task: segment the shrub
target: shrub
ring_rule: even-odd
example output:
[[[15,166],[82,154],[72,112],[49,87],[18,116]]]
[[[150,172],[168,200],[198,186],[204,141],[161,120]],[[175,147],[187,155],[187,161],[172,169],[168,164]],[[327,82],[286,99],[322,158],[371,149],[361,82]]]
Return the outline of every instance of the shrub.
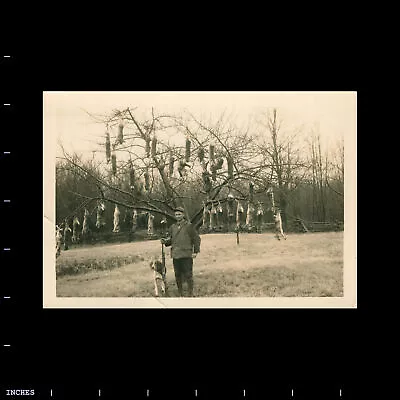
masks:
[[[98,259],[89,259],[84,261],[84,262],[76,260],[65,260],[61,263],[62,262],[57,262],[56,267],[56,276],[74,275],[81,274],[96,270],[98,271],[109,270],[120,267],[127,264],[135,263],[139,261],[143,261],[143,257],[137,256],[130,256],[124,257],[114,256],[109,258],[97,260]]]

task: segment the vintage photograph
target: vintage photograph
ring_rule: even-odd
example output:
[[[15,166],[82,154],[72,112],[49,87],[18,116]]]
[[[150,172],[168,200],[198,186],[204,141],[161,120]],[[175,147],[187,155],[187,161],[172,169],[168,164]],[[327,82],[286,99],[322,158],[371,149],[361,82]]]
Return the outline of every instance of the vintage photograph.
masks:
[[[96,92],[43,92],[43,176],[44,190],[43,219],[43,307],[48,308],[259,308],[357,308],[356,283],[356,164],[357,92]]]

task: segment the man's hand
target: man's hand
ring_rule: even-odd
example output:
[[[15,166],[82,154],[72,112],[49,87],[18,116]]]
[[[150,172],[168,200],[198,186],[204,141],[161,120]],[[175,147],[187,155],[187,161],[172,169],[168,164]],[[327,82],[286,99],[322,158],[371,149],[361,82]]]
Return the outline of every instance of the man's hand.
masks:
[[[161,244],[165,244],[166,240],[165,238],[161,238],[160,240]]]

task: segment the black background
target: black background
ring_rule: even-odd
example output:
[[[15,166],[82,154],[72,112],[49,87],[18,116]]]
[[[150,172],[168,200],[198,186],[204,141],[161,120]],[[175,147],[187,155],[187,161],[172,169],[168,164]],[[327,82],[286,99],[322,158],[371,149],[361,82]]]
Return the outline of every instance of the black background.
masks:
[[[234,58],[227,54],[217,59],[207,55],[190,58],[156,56],[130,57],[117,55],[105,56],[104,52],[77,54],[69,50],[38,55],[12,54],[12,59],[0,59],[1,79],[1,103],[11,103],[11,107],[1,107],[1,151],[11,151],[10,155],[0,157],[2,183],[0,187],[1,199],[12,199],[10,204],[1,204],[2,235],[0,247],[12,247],[11,253],[1,253],[0,284],[1,301],[0,360],[3,370],[0,381],[3,387],[15,386],[43,388],[58,387],[61,394],[80,387],[90,391],[99,387],[115,389],[125,387],[133,391],[148,387],[174,394],[186,387],[212,391],[225,390],[220,398],[233,398],[244,386],[254,395],[263,391],[280,393],[281,398],[290,398],[290,389],[294,387],[298,399],[303,393],[316,393],[318,398],[338,398],[339,387],[350,398],[355,398],[360,391],[373,348],[366,350],[362,340],[370,330],[368,313],[372,311],[358,286],[358,309],[206,309],[181,310],[99,309],[61,310],[42,309],[42,223],[43,91],[58,90],[279,90],[358,90],[358,105],[362,104],[357,67],[346,55],[336,54],[310,67],[284,59],[279,63],[241,58],[238,48]],[[3,296],[12,296],[4,301]]]

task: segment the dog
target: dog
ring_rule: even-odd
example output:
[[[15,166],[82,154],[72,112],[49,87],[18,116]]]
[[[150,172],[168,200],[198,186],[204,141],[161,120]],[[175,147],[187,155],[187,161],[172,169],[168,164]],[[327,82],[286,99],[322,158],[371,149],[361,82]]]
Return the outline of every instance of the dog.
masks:
[[[150,262],[150,268],[154,273],[153,278],[154,282],[155,296],[159,297],[161,290],[161,295],[164,297],[168,295],[168,291],[166,277],[166,269],[162,262],[157,259],[155,259]]]

